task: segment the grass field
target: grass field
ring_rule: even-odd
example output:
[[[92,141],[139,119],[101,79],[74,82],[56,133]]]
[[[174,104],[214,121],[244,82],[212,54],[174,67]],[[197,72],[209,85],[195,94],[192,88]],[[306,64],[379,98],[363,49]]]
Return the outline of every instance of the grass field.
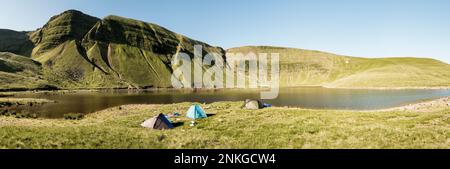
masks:
[[[396,110],[367,112],[323,110],[313,110],[275,107],[255,111],[240,109],[241,102],[219,102],[203,106],[210,117],[199,120],[197,126],[189,127],[190,120],[184,118],[184,113],[192,103],[186,103],[162,105],[130,105],[112,108],[88,115],[83,120],[43,119],[21,119],[5,116],[0,117],[0,148],[7,148],[264,148],[407,148],[450,148],[450,107],[435,109],[431,107],[428,112],[420,112]],[[141,122],[159,113],[169,113],[174,111],[183,113],[179,120],[170,119],[175,122],[176,129],[160,131],[140,127]]]

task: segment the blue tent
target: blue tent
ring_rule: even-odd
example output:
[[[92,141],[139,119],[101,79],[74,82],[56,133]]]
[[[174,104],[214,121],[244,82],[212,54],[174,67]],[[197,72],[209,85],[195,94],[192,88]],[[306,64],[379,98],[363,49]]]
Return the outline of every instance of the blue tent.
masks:
[[[186,114],[186,117],[193,119],[206,118],[207,116],[203,109],[198,105],[196,104],[197,105],[192,105],[189,109]]]

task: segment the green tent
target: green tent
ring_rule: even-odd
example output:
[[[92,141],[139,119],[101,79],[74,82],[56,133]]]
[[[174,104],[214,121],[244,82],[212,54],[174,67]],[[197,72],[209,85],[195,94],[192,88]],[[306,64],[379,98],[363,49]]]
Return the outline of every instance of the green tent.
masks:
[[[203,109],[198,105],[196,104],[194,105],[192,105],[189,109],[186,114],[186,117],[193,119],[206,118],[207,116]]]

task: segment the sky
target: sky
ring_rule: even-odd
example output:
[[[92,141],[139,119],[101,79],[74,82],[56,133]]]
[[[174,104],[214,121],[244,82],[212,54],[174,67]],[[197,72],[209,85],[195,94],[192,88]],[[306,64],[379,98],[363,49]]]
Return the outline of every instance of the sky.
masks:
[[[366,57],[428,57],[438,59],[450,63],[450,0],[339,0],[245,0],[241,1],[235,0],[162,0],[158,1],[150,0],[16,0],[0,0],[1,4],[0,9],[0,28],[18,30],[34,30],[44,25],[50,17],[69,9],[79,10],[87,14],[101,18],[110,15],[116,15],[140,20],[157,24],[173,31],[210,44],[227,48],[249,45],[264,45],[290,47],[325,51],[344,55]]]

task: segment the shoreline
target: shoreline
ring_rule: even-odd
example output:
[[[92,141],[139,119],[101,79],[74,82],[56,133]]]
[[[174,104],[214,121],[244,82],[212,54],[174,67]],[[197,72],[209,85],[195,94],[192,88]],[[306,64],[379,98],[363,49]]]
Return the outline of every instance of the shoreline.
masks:
[[[395,111],[400,111],[404,110],[415,111],[426,111],[435,107],[450,107],[450,96],[447,96],[434,99],[428,99],[418,100],[412,103],[404,103],[406,104],[387,108],[369,109],[343,109],[321,108],[310,108],[298,106],[273,106],[279,108],[293,108],[313,110],[320,110],[341,111],[364,112],[372,112]],[[9,99],[12,102],[16,102],[19,100],[23,101],[30,102],[37,101],[41,103],[47,103],[56,102],[56,100],[51,100],[35,98],[31,97],[20,97],[20,95],[30,93],[40,93],[52,95],[61,95],[73,93],[93,92],[116,91],[130,91],[125,89],[121,89],[105,90],[95,89],[89,90],[86,89],[82,90],[72,90],[38,91],[20,91],[0,92],[0,101],[7,103]],[[239,90],[237,89],[176,89],[172,88],[164,89],[159,88],[157,89],[148,89],[137,91],[132,91],[137,93],[141,92],[154,91],[169,91],[173,90],[180,91],[197,91],[195,90],[204,91],[227,90]],[[162,103],[159,105],[165,105],[176,104],[178,103]],[[435,90],[450,90],[450,89],[435,88]],[[218,103],[225,102],[230,102],[225,100],[220,101],[214,101]],[[307,86],[310,87],[319,87],[317,86]],[[295,86],[290,88],[296,88]],[[43,102],[42,100],[47,100]],[[125,104],[121,106],[128,105]]]
[[[63,89],[65,88],[59,89],[28,89],[24,88],[16,89],[17,88],[9,89],[0,89],[0,93],[17,92],[43,92],[66,91],[100,91],[115,90],[138,91],[147,91],[170,90],[236,90],[243,89],[247,90],[249,89],[254,90],[258,90],[271,89],[263,87],[259,88],[180,88],[167,87],[163,88],[142,88],[138,89],[136,88],[131,89],[123,88],[83,88]],[[316,88],[337,89],[360,90],[450,90],[450,86],[426,87],[421,86],[415,87],[332,87],[325,85],[304,85],[302,86],[281,86],[278,88]]]
[[[346,89],[367,90],[450,90],[450,87],[354,87],[350,88],[340,87],[327,87],[323,86],[324,88],[333,89]]]
[[[421,101],[417,103],[412,103],[407,105],[390,108],[377,110],[381,112],[386,111],[405,111],[424,112],[428,112],[433,111],[437,109],[441,109],[450,108],[450,96],[446,96],[448,97],[442,97],[437,99],[433,99]]]

